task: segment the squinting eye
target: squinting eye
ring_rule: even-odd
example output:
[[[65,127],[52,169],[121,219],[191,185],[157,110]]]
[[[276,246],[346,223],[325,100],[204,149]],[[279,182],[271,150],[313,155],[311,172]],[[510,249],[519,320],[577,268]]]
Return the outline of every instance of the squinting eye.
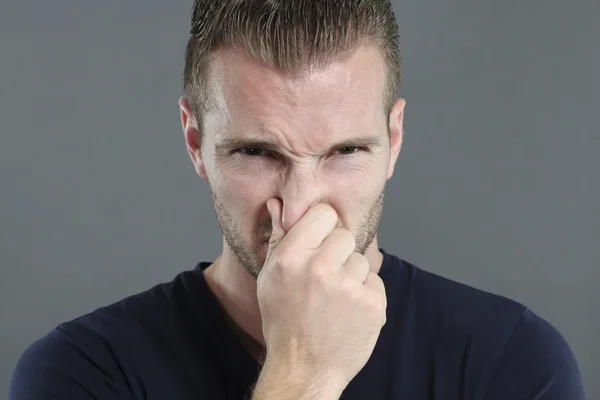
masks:
[[[345,146],[347,147],[343,147],[338,150],[342,155],[350,155],[359,151],[363,150],[364,149],[360,147],[350,146]]]
[[[236,151],[248,156],[262,156],[267,155],[267,153],[265,149],[259,148],[240,148],[242,149],[237,149]]]

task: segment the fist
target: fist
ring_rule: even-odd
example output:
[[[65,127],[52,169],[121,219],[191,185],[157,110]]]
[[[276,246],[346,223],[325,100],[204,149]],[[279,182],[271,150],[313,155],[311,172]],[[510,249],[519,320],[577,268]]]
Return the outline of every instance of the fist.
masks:
[[[282,226],[282,205],[279,199],[272,199],[267,203],[273,226],[265,263],[257,280],[257,292],[267,353],[265,365],[275,365],[279,368],[289,368],[291,373],[303,374],[309,379],[325,379],[345,387],[365,365],[371,355],[382,328],[386,321],[386,298],[384,285],[378,275],[370,271],[370,266],[366,258],[355,250],[355,237],[350,231],[337,227],[338,215],[332,207],[322,204],[312,206],[296,224],[286,233]]]

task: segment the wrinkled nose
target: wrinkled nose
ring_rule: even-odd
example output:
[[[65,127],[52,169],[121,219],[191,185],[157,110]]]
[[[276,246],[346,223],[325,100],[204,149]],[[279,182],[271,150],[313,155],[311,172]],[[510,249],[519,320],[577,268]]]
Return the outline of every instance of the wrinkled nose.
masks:
[[[287,232],[291,229],[312,205],[327,201],[328,189],[323,183],[318,181],[312,172],[304,171],[302,172],[296,172],[287,179],[280,192],[281,199],[283,204],[282,215],[282,226]]]

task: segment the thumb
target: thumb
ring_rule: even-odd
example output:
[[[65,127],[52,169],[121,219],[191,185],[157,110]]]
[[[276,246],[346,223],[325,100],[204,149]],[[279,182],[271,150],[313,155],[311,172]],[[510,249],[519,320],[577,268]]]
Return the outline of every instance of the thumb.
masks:
[[[267,208],[271,217],[272,225],[272,231],[269,243],[267,254],[267,259],[269,258],[275,248],[281,241],[285,235],[285,230],[282,225],[282,201],[276,198],[273,198],[267,201]]]

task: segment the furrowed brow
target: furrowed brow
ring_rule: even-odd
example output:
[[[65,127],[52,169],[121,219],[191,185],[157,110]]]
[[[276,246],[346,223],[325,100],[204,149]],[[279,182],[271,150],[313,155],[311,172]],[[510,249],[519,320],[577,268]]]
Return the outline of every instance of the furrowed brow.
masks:
[[[334,150],[345,147],[378,147],[382,146],[382,140],[380,136],[372,136],[368,137],[361,137],[345,140],[338,143],[332,146],[329,150]]]
[[[249,138],[232,138],[230,139],[224,139],[218,142],[215,147],[216,147],[217,152],[225,152],[241,148],[257,148],[264,149],[270,151],[276,151],[279,146],[275,143],[270,141],[253,139]]]
[[[279,151],[279,145],[275,142],[264,140],[249,138],[230,138],[228,139],[224,139],[218,142],[215,147],[217,152],[222,153],[241,148],[253,148],[262,149],[275,152]],[[369,137],[360,137],[344,140],[333,145],[329,148],[321,152],[322,156],[327,154],[345,147],[361,147],[372,148],[382,146],[382,138],[379,136],[371,136]]]

